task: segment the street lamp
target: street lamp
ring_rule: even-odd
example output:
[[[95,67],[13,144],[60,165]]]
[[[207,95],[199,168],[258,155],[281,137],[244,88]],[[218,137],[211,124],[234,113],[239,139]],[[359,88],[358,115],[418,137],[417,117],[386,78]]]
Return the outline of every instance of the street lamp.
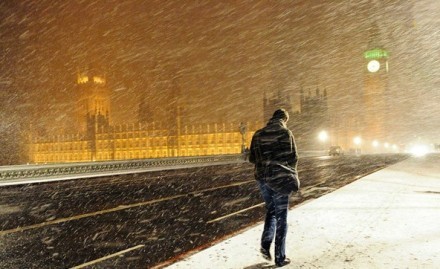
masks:
[[[246,148],[245,144],[246,140],[245,142],[245,136],[247,132],[247,125],[245,123],[241,122],[239,128],[242,138],[241,153],[245,153]]]
[[[328,135],[327,131],[323,130],[324,131],[319,132],[318,137],[319,140],[323,145],[325,151],[325,144],[327,141],[329,136]]]
[[[355,146],[356,144],[356,148],[355,150],[356,154],[360,154],[360,146],[362,142],[362,141],[361,137],[357,136],[356,136],[353,141],[354,141]]]
[[[318,136],[318,138],[321,142],[325,143],[328,139],[328,134],[327,132],[323,130],[323,131],[320,132]]]
[[[375,139],[372,143],[372,145],[375,149],[376,148],[379,146],[379,142],[376,140]]]

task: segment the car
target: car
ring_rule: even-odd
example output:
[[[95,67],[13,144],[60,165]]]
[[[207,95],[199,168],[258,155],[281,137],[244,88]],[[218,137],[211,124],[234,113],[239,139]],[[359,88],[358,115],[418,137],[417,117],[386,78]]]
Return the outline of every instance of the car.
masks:
[[[339,156],[343,155],[343,151],[341,147],[339,146],[331,146],[328,151],[329,156]]]

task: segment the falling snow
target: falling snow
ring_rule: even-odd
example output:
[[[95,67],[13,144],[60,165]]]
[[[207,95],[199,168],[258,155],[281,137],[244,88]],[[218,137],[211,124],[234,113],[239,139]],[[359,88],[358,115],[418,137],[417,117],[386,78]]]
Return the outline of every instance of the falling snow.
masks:
[[[394,153],[413,148],[419,155],[440,148],[440,53],[440,4],[437,0],[275,1],[252,1],[142,0],[73,1],[0,1],[0,172],[29,166],[29,141],[34,137],[69,136],[85,141],[85,134],[78,133],[77,120],[79,107],[77,81],[83,73],[94,71],[96,81],[107,81],[112,125],[133,126],[142,118],[155,123],[169,120],[178,100],[182,108],[179,120],[188,125],[233,123],[239,133],[239,123],[256,122],[262,125],[267,121],[265,99],[290,106],[292,131],[298,141],[300,158],[324,152],[332,145],[343,146],[342,156],[320,160],[308,159],[299,165],[301,180],[305,179],[302,195],[292,198],[295,203],[317,198],[375,171],[406,158],[401,155],[374,158],[360,153],[354,144],[377,142]],[[0,188],[0,268],[75,266],[104,257],[101,268],[124,268],[127,264],[154,265],[210,243],[262,219],[261,197],[253,181],[252,166],[243,163],[119,175],[111,174],[91,180],[81,179]],[[364,52],[379,48],[390,52],[386,62],[371,84]],[[307,109],[314,110],[321,99],[325,99],[325,119],[316,113],[304,120]],[[329,129],[320,137],[328,143],[319,143],[317,130],[322,125]],[[368,91],[368,85],[375,85],[372,95]],[[315,141],[309,149],[305,141]],[[304,106],[305,99],[310,100],[309,107]],[[223,216],[233,216],[223,223]],[[349,256],[345,262],[353,262]]]
[[[300,89],[327,89],[329,98],[329,112],[333,121],[343,123],[346,119],[359,114],[363,77],[365,69],[362,54],[374,42],[390,51],[389,85],[385,97],[388,101],[386,125],[396,143],[405,144],[417,139],[437,144],[440,120],[438,82],[440,22],[437,15],[440,8],[436,1],[364,1],[344,2],[288,1],[275,3],[239,1],[234,3],[189,1],[152,1],[147,4],[136,0],[96,2],[76,1],[53,3],[46,1],[7,1],[0,4],[1,62],[0,72],[2,131],[3,164],[21,162],[20,156],[9,152],[21,147],[20,141],[9,138],[31,124],[46,133],[61,132],[68,133],[74,114],[75,95],[74,86],[77,71],[93,66],[106,74],[111,93],[112,118],[115,124],[136,122],[140,97],[146,97],[154,104],[152,118],[163,118],[170,88],[178,86],[186,107],[188,122],[234,122],[263,121],[262,99],[265,92],[269,95],[282,91],[283,95],[291,97],[294,109],[298,110]],[[375,40],[370,39],[371,27],[378,26]]]

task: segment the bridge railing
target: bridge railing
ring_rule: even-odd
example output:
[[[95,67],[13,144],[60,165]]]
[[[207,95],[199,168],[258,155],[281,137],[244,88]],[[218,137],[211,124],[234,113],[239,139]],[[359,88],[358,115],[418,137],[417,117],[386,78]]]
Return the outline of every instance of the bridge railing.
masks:
[[[221,155],[190,157],[166,158],[150,159],[128,160],[97,162],[65,163],[55,164],[28,165],[6,166],[0,167],[0,183],[11,181],[60,177],[64,177],[75,178],[75,174],[82,177],[93,176],[99,176],[122,173],[121,174],[141,172],[146,171],[153,170],[170,169],[174,167],[187,167],[229,163],[244,162],[245,160],[244,156],[240,154],[232,155]]]
[[[207,156],[168,158],[147,159],[89,162],[29,165],[0,166],[0,186],[52,181],[63,180],[78,178],[86,178],[122,174],[137,173],[149,171],[168,170],[181,168],[233,163],[246,162],[246,154],[232,154],[230,155],[217,155]],[[319,151],[313,152],[300,152],[300,157],[324,156],[323,152]]]

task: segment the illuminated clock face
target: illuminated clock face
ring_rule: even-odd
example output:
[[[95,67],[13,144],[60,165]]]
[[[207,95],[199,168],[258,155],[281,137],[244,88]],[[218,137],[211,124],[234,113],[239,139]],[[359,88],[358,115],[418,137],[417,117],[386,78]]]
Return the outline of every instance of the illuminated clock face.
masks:
[[[373,73],[378,71],[380,69],[380,65],[379,61],[375,60],[371,60],[368,64],[367,67],[368,71]]]

